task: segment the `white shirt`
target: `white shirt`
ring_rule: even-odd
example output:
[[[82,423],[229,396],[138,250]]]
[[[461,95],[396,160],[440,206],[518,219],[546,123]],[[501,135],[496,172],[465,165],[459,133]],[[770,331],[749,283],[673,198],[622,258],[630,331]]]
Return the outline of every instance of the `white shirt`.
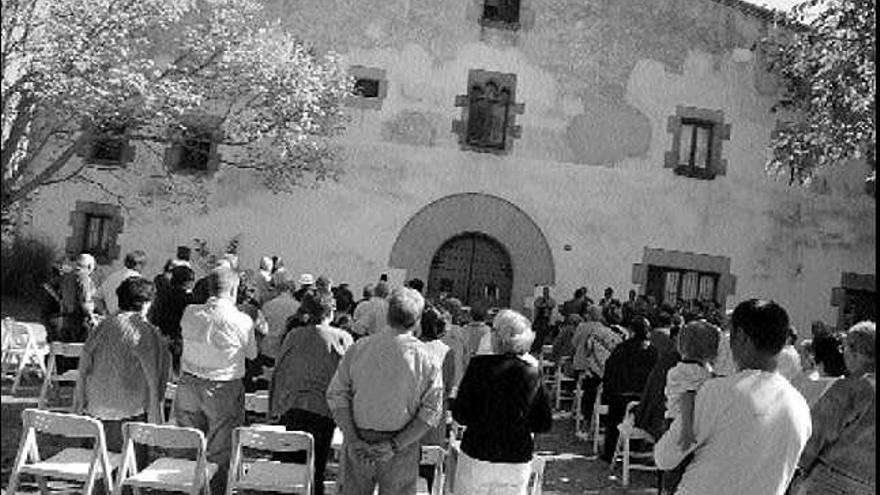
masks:
[[[688,452],[693,451],[694,455],[683,476],[676,495],[741,495],[746,494],[783,495],[793,474],[802,451],[811,433],[810,411],[804,398],[778,373],[749,369],[730,376],[706,381],[696,396],[694,419],[695,445],[683,453],[677,445],[681,427],[681,419],[677,419],[654,447],[655,462],[659,468],[667,470],[675,468]]]
[[[118,299],[116,291],[123,281],[130,277],[141,276],[140,272],[126,267],[110,274],[101,285],[95,295],[95,299],[101,299],[104,303],[108,315],[115,315],[118,311]]]
[[[737,372],[737,367],[733,359],[730,343],[730,331],[722,331],[720,341],[719,339],[718,355],[713,363],[713,367],[712,368],[715,374],[721,376],[729,376]]]
[[[353,321],[352,328],[353,332],[362,336],[373,335],[379,333],[387,328],[387,313],[388,305],[386,299],[379,297],[372,297],[372,298],[357,305],[352,316]]]
[[[698,391],[705,381],[711,377],[711,372],[707,366],[695,363],[690,363],[680,362],[667,372],[667,378],[664,393],[666,397],[666,405],[665,418],[677,418],[681,415],[680,406],[681,394],[688,392],[694,392]]]
[[[257,355],[257,347],[254,331],[254,323],[248,315],[238,310],[230,299],[212,297],[204,304],[187,306],[181,320],[183,347],[181,359],[181,370],[201,378],[214,381],[228,381],[242,378],[245,373],[245,358],[254,359]]]

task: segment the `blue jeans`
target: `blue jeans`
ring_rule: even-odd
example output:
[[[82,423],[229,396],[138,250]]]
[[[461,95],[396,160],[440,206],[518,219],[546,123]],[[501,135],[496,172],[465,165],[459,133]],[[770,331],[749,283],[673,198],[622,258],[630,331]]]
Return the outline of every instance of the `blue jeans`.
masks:
[[[420,442],[415,442],[406,447],[385,463],[378,463],[371,466],[362,465],[351,453],[347,445],[344,448],[344,454],[342,495],[372,495],[377,485],[379,495],[415,495],[417,491],[417,484],[419,471],[420,449]],[[367,435],[365,431],[361,430],[361,435],[366,441],[371,443],[389,439],[396,432],[371,432],[375,435]]]

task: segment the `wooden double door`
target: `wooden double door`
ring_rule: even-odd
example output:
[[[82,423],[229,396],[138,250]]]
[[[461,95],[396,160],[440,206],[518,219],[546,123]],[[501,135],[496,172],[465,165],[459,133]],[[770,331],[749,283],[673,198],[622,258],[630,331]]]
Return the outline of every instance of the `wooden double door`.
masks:
[[[463,304],[471,306],[480,304],[487,308],[496,307],[504,308],[509,307],[513,280],[513,270],[509,254],[501,244],[487,235],[476,233],[466,233],[452,238],[444,243],[435,254],[432,260],[428,277],[427,292],[429,298],[435,298],[444,293],[461,300]]]

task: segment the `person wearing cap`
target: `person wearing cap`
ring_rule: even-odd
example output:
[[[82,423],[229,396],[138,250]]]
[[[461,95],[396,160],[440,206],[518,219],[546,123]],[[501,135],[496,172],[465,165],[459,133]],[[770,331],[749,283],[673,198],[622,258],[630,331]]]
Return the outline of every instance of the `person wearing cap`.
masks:
[[[353,329],[354,333],[360,336],[365,336],[377,334],[387,328],[386,317],[388,306],[386,299],[389,293],[389,285],[384,282],[380,282],[375,285],[371,298],[366,302],[359,304],[355,309],[353,315]]]
[[[416,494],[420,454],[420,439],[441,421],[443,408],[443,384],[441,368],[424,344],[413,335],[418,327],[425,304],[424,299],[417,291],[407,288],[394,290],[387,302],[386,321],[389,330],[359,340],[344,354],[326,392],[327,401],[337,425],[344,434],[342,495],[371,495],[378,484],[379,493]]]
[[[207,439],[207,461],[218,464],[218,471],[212,480],[211,488],[214,493],[224,492],[231,451],[232,430],[244,423],[245,415],[244,404],[245,392],[243,380],[246,368],[245,359],[255,359],[258,353],[253,320],[235,306],[240,279],[237,273],[225,266],[213,270],[207,277],[209,297],[206,303],[186,306],[181,321],[181,332],[183,344],[181,359],[181,376],[175,400],[175,417],[179,426],[194,427],[203,431]]]
[[[145,252],[141,250],[136,250],[127,254],[124,259],[124,266],[119,270],[110,274],[96,292],[95,297],[98,307],[103,308],[105,314],[109,316],[118,313],[118,304],[116,290],[121,284],[125,280],[131,277],[140,277],[147,260]]]
[[[301,303],[306,293],[313,292],[315,288],[315,278],[312,274],[306,273],[302,273],[297,281],[297,285],[300,287],[293,294],[295,299]]]

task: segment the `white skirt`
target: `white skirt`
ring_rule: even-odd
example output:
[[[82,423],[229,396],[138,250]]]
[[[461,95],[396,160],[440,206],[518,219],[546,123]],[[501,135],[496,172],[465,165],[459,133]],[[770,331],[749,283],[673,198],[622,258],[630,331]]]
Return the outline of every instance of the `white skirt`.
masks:
[[[459,451],[455,475],[454,489],[456,494],[465,495],[526,495],[528,483],[531,472],[531,463],[496,463],[474,459],[462,451]]]

